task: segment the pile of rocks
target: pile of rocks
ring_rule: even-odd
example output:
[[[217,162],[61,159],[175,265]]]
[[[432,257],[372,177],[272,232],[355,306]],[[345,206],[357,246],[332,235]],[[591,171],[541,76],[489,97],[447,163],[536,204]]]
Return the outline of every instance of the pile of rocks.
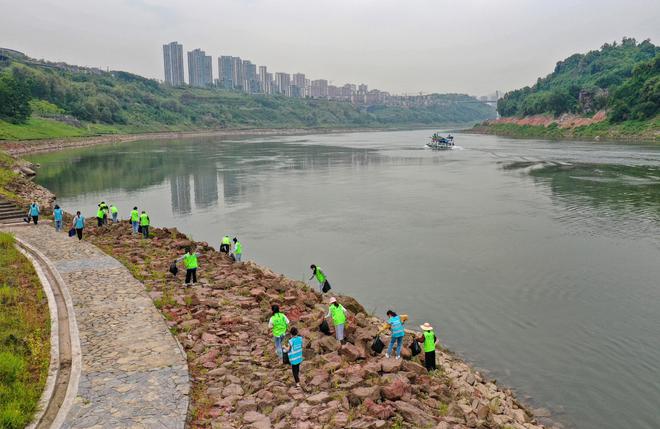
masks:
[[[193,384],[189,422],[191,427],[232,428],[383,428],[392,427],[537,429],[543,427],[514,397],[511,391],[486,380],[461,360],[443,351],[437,352],[438,370],[430,375],[406,347],[403,352],[404,360],[395,360],[373,355],[370,346],[381,322],[367,314],[362,306],[350,297],[338,296],[338,300],[350,311],[346,331],[348,342],[342,346],[331,336],[324,336],[317,328],[328,308],[323,298],[304,284],[284,277],[250,262],[234,263],[205,243],[193,243],[174,229],[153,228],[153,239],[145,240],[131,234],[129,225],[123,222],[98,229],[92,226],[87,231],[89,239],[110,254],[126,264],[134,275],[143,281],[174,334],[187,352]],[[301,367],[302,388],[294,387],[290,367],[277,358],[268,324],[271,304],[278,304],[304,338],[304,361]],[[182,277],[176,278],[167,272],[170,264],[190,244],[196,244],[201,255],[198,276],[200,283],[190,288],[182,287]],[[409,345],[413,336],[409,335],[404,344]]]

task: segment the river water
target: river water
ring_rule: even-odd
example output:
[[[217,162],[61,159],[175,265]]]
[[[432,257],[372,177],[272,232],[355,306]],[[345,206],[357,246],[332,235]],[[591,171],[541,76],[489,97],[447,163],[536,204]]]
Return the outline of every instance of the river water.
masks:
[[[35,156],[31,159],[42,164],[37,180],[57,194],[59,204],[69,211],[80,209],[91,219],[100,200],[117,204],[124,218],[134,204],[148,211],[154,225],[171,226],[217,246],[224,233],[241,238],[245,257],[297,279],[308,279],[310,263],[323,267],[335,291],[352,295],[381,317],[388,308],[410,314],[416,325],[429,320],[436,328],[441,342],[505,385],[513,386],[523,400],[552,411],[554,419],[569,427],[592,429],[619,428],[656,429],[660,427],[660,145],[518,140],[466,134],[457,135],[457,149],[440,153],[423,149],[429,130],[334,134],[237,140],[203,139],[125,143]]]

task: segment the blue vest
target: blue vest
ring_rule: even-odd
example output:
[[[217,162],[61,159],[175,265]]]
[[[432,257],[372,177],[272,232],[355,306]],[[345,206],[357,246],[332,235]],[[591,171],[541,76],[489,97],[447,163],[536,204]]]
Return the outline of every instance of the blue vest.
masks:
[[[76,220],[75,228],[78,229],[83,229],[84,227],[84,218],[81,214]]]
[[[30,215],[33,216],[38,216],[39,214],[39,206],[36,204],[32,204],[30,207]]]
[[[63,211],[60,207],[60,209],[55,209],[54,212],[54,220],[59,221],[61,221],[63,217]]]
[[[288,354],[289,360],[291,365],[295,365],[300,364],[303,360],[303,340],[299,335],[289,340],[289,344],[291,348]]]
[[[388,321],[389,325],[390,324],[392,335],[393,338],[403,337],[405,334],[403,325],[401,321],[400,316],[394,316],[396,317],[391,317]]]

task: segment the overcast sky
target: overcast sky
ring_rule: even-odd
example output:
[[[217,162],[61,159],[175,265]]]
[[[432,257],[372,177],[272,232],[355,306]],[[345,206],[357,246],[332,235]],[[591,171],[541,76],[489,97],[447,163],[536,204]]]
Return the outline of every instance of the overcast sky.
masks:
[[[213,73],[217,77],[217,55],[234,55],[268,67],[270,72],[302,72],[312,79],[326,78],[336,85],[365,82],[371,87],[396,93],[437,92],[465,92],[476,95],[517,88],[535,82],[537,77],[551,72],[556,62],[575,52],[585,52],[626,36],[660,42],[660,0],[278,0],[0,0],[0,46],[16,49],[36,58],[128,71],[163,80],[162,44],[175,40],[184,44],[184,51],[201,48],[213,57]]]

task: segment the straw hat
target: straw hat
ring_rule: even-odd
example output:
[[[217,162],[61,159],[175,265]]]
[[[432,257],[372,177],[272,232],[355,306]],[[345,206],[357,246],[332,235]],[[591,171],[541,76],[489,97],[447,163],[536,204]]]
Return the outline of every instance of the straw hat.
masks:
[[[423,330],[428,331],[433,330],[433,327],[427,322],[422,325],[420,325],[420,328]]]
[[[336,302],[336,298],[335,297],[331,297],[329,300],[330,305],[331,304]]]

